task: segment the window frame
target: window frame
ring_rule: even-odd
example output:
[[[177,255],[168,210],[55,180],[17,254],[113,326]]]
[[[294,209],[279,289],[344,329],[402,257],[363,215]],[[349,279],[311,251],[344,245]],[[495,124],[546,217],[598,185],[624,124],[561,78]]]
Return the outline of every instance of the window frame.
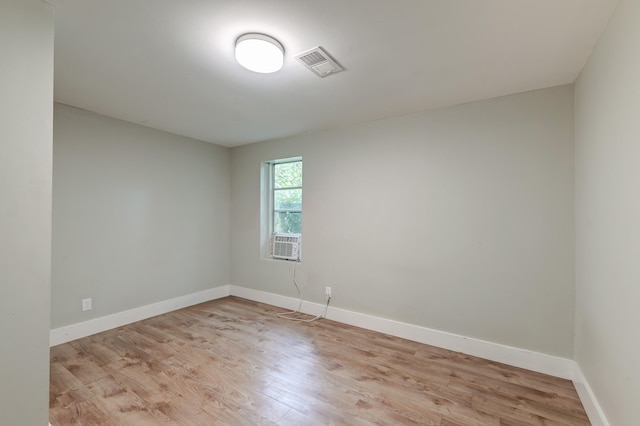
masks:
[[[271,253],[273,236],[275,232],[274,226],[275,216],[274,212],[275,208],[275,197],[274,193],[275,185],[275,165],[280,164],[299,162],[304,164],[302,156],[296,156],[261,162],[261,169],[260,202],[260,257],[265,260],[280,260],[272,257]],[[304,192],[304,177],[303,175],[301,190]],[[301,216],[303,212],[303,205],[300,212]],[[292,235],[302,235],[302,228],[301,233]]]
[[[270,167],[271,182],[270,183],[270,234],[280,233],[276,231],[276,219],[277,213],[299,213],[301,218],[301,228],[302,226],[302,209],[303,187],[303,177],[301,177],[301,185],[299,186],[277,188],[275,180],[276,178],[275,167],[285,164],[301,163],[301,167],[303,167],[301,158],[296,158],[292,159],[280,160],[271,162]],[[276,209],[276,191],[297,190],[299,189],[301,193],[300,209]],[[299,233],[290,233],[297,235],[302,235],[302,228]]]

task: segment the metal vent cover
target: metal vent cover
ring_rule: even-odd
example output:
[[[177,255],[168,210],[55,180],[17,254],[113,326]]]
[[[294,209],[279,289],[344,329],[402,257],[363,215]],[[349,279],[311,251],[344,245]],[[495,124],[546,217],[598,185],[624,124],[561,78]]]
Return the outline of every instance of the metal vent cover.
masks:
[[[294,57],[313,72],[320,77],[324,77],[344,70],[344,68],[337,63],[325,50],[318,46],[303,52]]]

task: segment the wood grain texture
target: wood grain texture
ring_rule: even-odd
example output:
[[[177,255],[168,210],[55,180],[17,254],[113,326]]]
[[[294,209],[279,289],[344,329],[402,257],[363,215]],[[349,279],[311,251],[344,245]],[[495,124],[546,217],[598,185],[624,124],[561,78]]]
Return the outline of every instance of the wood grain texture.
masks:
[[[573,385],[569,381],[323,319],[312,323],[291,322],[275,316],[283,309],[234,297],[227,297],[159,316],[51,348],[50,419],[52,425],[349,425],[589,425],[588,420]]]

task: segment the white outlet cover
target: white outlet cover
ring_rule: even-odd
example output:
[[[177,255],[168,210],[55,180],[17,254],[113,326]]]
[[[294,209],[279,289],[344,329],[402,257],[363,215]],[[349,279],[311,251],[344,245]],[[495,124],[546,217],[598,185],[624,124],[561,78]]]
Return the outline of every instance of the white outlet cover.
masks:
[[[83,299],[82,302],[82,311],[85,311],[92,310],[92,299],[90,298],[86,299]]]

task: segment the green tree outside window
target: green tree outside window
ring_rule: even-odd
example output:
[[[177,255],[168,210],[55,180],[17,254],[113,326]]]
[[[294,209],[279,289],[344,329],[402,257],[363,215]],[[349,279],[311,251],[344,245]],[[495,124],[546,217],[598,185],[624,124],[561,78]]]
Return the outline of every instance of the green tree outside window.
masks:
[[[292,233],[301,234],[302,228],[302,161],[273,164],[273,231],[277,233]]]

